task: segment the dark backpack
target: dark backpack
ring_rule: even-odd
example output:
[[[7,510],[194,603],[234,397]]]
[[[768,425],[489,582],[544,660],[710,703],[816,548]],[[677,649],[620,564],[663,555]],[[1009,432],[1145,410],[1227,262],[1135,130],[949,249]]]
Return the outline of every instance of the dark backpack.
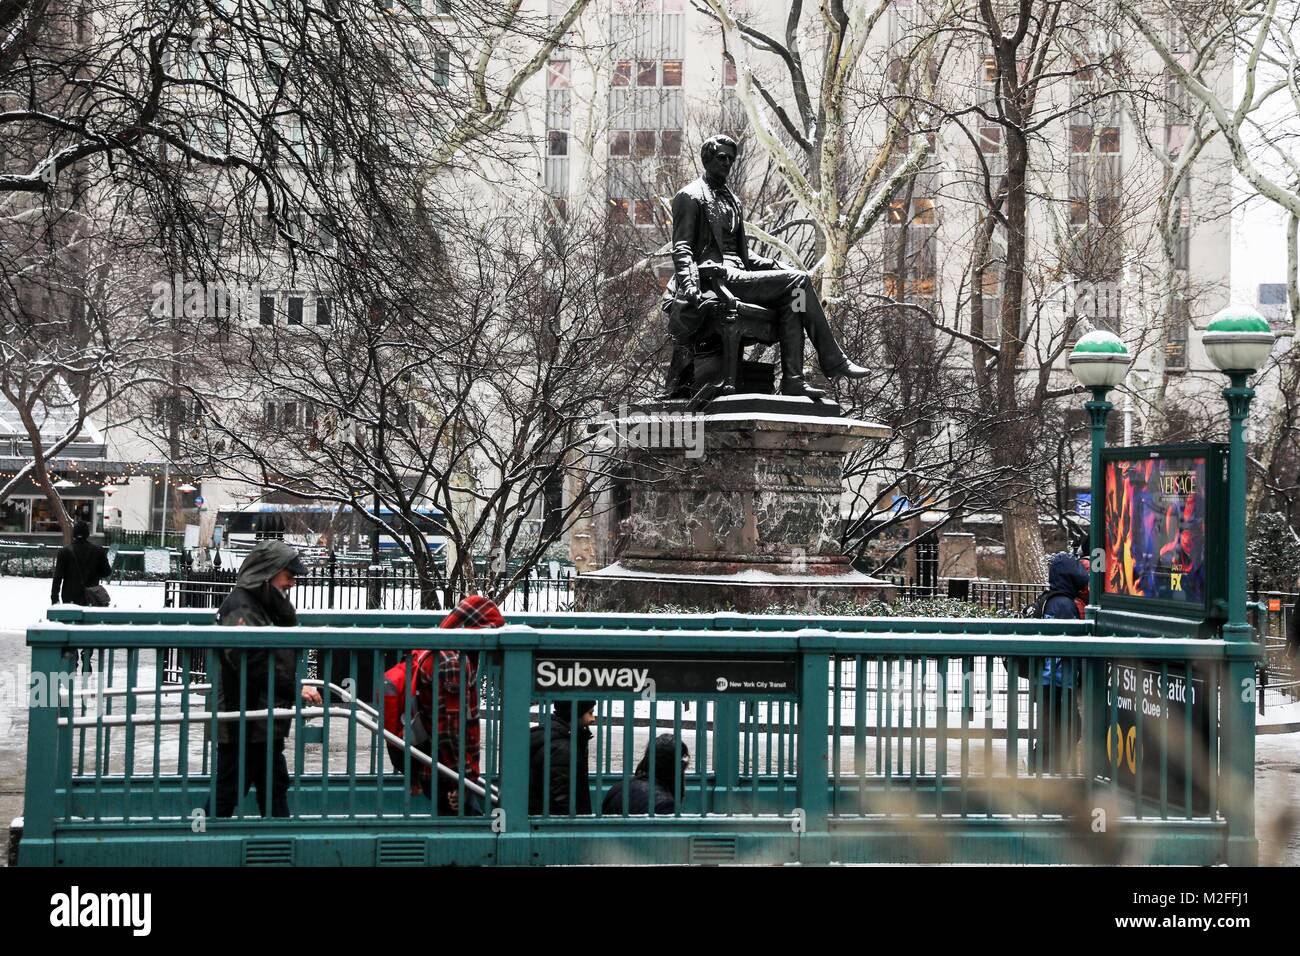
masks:
[[[1071,593],[1060,589],[1048,589],[1040,594],[1033,603],[1022,608],[1019,617],[1038,619],[1044,617],[1046,605],[1053,597],[1060,596],[1065,597],[1073,601],[1075,596]]]

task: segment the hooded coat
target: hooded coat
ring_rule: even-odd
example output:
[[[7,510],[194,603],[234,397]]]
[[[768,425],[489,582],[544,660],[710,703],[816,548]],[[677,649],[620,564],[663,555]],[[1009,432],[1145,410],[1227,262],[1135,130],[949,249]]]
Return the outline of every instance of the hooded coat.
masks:
[[[296,549],[280,541],[263,541],[253,548],[244,560],[234,587],[217,612],[217,621],[222,626],[289,627],[297,625],[296,611],[285,595],[269,583],[278,572],[287,568],[298,574],[306,572]],[[296,653],[290,649],[264,649],[228,648],[219,651],[220,673],[218,708],[222,711],[238,711],[240,702],[240,661],[246,659],[246,711],[261,710],[267,707],[268,671],[273,687],[273,707],[293,707],[296,699]],[[267,723],[265,719],[249,718],[245,724],[246,739],[254,742],[267,740]],[[220,742],[234,742],[238,736],[238,723],[233,720],[220,723]],[[289,717],[274,720],[273,738],[282,741],[289,731]]]
[[[661,734],[656,739],[654,746],[655,765],[653,781],[649,771],[649,749],[643,756],[627,786],[626,811],[630,814],[649,814],[652,801],[655,815],[673,815],[684,788],[684,764],[679,777],[675,769],[677,744],[672,734]],[[606,793],[602,803],[602,814],[621,815],[624,811],[624,787],[622,781],[617,781]],[[684,743],[680,747],[683,761],[690,755]]]
[[[1052,558],[1049,567],[1047,599],[1043,604],[1042,618],[1076,620],[1080,618],[1076,601],[1088,589],[1089,577],[1079,559],[1067,553],[1059,553]],[[1051,658],[1043,660],[1042,684],[1054,684],[1058,686],[1073,686],[1074,676],[1071,662]]]
[[[550,720],[549,805],[546,809],[550,816],[564,816],[570,813],[569,791],[572,781],[574,796],[573,813],[581,815],[592,814],[592,807],[588,763],[588,745],[593,735],[587,728],[579,725],[574,733],[568,720],[561,713],[553,713]],[[530,742],[529,813],[535,815],[543,814],[545,780],[546,726],[538,724],[531,729]],[[573,758],[574,774],[570,775],[571,756]]]

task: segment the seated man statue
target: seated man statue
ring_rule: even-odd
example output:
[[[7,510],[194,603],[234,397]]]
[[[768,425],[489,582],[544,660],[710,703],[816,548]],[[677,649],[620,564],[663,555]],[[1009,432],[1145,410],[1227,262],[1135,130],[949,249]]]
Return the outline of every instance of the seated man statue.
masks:
[[[776,313],[781,361],[780,394],[820,399],[827,393],[806,383],[803,373],[805,332],[815,348],[822,371],[828,378],[868,376],[868,370],[850,361],[836,341],[808,273],[788,267],[781,262],[750,253],[740,203],[725,183],[739,153],[736,141],[720,133],[705,141],[700,152],[706,174],[680,190],[673,199],[672,254],[675,270],[662,302],[675,345],[667,382],[667,397],[687,397],[690,393],[687,373],[693,362],[697,340],[715,319],[734,320],[734,314],[728,317],[714,285],[721,282],[737,301],[767,307]]]

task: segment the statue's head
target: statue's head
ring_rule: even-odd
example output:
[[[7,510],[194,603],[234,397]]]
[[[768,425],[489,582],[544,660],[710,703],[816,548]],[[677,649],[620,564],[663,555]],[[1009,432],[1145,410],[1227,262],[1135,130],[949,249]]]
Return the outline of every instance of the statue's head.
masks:
[[[701,148],[701,158],[705,171],[725,181],[738,155],[739,148],[737,142],[732,138],[724,134],[716,134],[705,140]]]

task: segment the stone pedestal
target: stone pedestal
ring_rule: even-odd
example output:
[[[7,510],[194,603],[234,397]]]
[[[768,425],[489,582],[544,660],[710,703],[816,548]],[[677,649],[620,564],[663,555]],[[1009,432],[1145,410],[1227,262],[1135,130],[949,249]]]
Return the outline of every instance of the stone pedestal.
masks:
[[[626,524],[628,543],[616,564],[577,577],[576,603],[583,610],[639,611],[653,605],[672,604],[710,610],[756,611],[780,603],[813,611],[841,601],[864,602],[890,593],[893,586],[853,570],[839,550],[841,475],[844,456],[865,440],[890,434],[886,426],[840,417],[838,406],[797,398],[739,395],[712,401],[701,413],[689,414],[682,403],[664,403],[618,419],[605,429],[606,436],[624,447],[631,475],[631,515]]]

